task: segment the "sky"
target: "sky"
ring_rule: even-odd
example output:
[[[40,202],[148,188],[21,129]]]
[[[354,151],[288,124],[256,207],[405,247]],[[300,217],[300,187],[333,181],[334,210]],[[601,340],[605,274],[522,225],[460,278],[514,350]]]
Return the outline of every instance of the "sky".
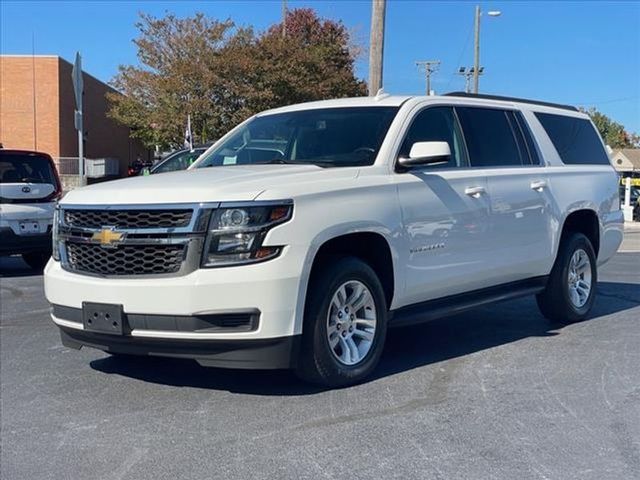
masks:
[[[480,78],[480,92],[537,99],[589,107],[594,106],[632,131],[640,133],[640,1],[572,1],[556,2],[528,1],[480,2],[483,13],[497,9],[503,13],[498,17],[481,16],[481,61],[486,73]],[[72,62],[76,51],[82,52],[84,71],[106,82],[113,78],[120,65],[137,64],[136,49],[132,41],[137,35],[135,24],[140,11],[161,17],[167,11],[184,17],[200,12],[222,20],[230,18],[240,25],[252,25],[259,31],[281,20],[281,0],[227,1],[91,1],[45,2],[0,0],[0,53],[5,54],[43,54],[58,55]],[[437,93],[464,90],[464,79],[455,73],[460,66],[470,66],[473,62],[473,21],[476,2],[411,0],[387,0],[383,86],[391,94],[423,94],[425,89],[424,77],[414,63],[418,60],[441,60],[440,69],[432,78],[432,87]],[[355,40],[366,48],[368,44],[372,3],[368,0],[288,0],[288,8],[312,7],[323,17],[342,21],[353,33]],[[356,63],[356,75],[366,80],[368,69],[368,56],[366,52]]]

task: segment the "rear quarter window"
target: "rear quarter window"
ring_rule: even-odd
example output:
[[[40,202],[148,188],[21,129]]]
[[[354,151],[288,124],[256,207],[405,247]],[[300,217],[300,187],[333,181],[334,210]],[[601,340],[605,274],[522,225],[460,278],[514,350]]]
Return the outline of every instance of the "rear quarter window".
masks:
[[[563,163],[570,164],[609,165],[610,161],[597,132],[591,122],[586,119],[560,115],[543,113],[534,113],[549,136]]]

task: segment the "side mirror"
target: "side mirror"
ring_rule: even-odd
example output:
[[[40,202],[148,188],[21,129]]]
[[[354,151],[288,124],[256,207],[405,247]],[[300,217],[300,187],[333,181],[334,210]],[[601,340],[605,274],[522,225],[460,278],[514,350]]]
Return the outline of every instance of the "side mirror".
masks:
[[[439,141],[431,141],[427,142],[417,142],[412,145],[408,158],[404,157],[400,157],[398,160],[399,165],[405,167],[409,167],[421,165],[431,165],[444,164],[449,162],[451,155],[449,144],[447,142]]]

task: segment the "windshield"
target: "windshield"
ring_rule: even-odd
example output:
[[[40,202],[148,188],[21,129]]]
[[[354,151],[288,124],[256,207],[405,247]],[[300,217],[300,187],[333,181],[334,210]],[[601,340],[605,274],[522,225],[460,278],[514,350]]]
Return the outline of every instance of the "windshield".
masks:
[[[43,183],[57,185],[52,165],[48,158],[37,154],[4,153],[0,153],[0,183]]]
[[[161,173],[181,170],[185,170],[193,164],[198,157],[206,150],[204,149],[194,149],[194,151],[185,150],[173,154],[167,158],[151,170],[151,173]]]
[[[195,168],[230,165],[282,163],[283,164],[314,164],[325,167],[362,166],[373,164],[383,140],[393,119],[398,111],[398,107],[351,107],[345,108],[315,109],[254,117],[224,142],[208,153],[196,164]]]

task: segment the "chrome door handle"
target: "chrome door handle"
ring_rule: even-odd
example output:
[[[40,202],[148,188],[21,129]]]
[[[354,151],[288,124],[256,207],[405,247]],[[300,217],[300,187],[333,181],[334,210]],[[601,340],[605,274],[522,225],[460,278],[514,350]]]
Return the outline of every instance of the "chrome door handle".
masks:
[[[479,197],[486,192],[485,188],[480,186],[476,186],[474,187],[466,187],[464,193],[467,195],[477,198]]]
[[[541,180],[537,181],[533,181],[530,186],[531,189],[540,192],[547,187],[547,182],[544,180]]]

